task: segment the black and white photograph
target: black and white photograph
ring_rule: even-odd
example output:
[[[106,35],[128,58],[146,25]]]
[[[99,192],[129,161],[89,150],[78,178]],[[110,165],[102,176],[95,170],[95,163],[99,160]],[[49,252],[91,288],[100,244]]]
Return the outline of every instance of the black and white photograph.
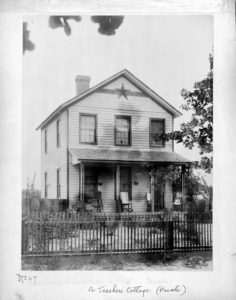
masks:
[[[235,147],[236,109],[236,9],[235,0],[87,0],[17,0],[1,0],[0,5],[0,139],[1,143],[0,162],[1,215],[0,220],[0,299],[8,300],[121,299],[235,299],[236,291],[235,281],[236,259],[235,219],[236,206],[234,189],[236,173]]]
[[[25,16],[23,26],[23,145],[22,238],[22,268],[26,270],[174,270],[212,270],[212,222],[213,200],[212,175],[213,161],[213,82],[214,60],[213,37],[213,16],[141,16],[117,15],[79,16],[54,16]]]

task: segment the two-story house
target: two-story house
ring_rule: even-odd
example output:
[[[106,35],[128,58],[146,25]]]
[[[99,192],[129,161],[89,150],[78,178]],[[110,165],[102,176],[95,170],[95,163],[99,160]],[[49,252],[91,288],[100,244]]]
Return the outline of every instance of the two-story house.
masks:
[[[184,165],[190,161],[174,152],[174,141],[163,142],[155,138],[156,134],[167,133],[173,130],[175,118],[181,116],[180,112],[127,70],[125,69],[93,87],[89,88],[90,76],[76,76],[76,83],[77,96],[57,108],[41,123],[37,129],[41,129],[42,197],[50,201],[54,200],[59,204],[63,200],[69,207],[74,205],[89,209],[96,206],[94,201],[99,199],[101,212],[117,212],[121,192],[127,192],[134,212],[147,212],[147,194],[153,203],[152,210],[164,208],[171,208],[173,204],[173,193],[171,184],[167,183],[165,190],[151,188],[151,179],[144,170],[145,164],[170,163]]]

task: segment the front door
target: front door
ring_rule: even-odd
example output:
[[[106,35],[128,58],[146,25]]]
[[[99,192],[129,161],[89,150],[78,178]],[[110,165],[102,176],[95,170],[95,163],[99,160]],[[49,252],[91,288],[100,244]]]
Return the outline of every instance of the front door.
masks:
[[[84,189],[85,187],[84,195],[85,201],[86,203],[90,203],[94,201],[96,199],[98,190],[98,181],[97,170],[95,167],[87,166],[85,168],[85,176]]]
[[[126,167],[121,166],[120,169],[120,192],[128,192],[129,198],[130,201],[132,198],[132,169],[133,168],[124,166]]]
[[[164,188],[162,184],[155,186],[154,191],[154,211],[158,211],[162,209],[164,209]]]

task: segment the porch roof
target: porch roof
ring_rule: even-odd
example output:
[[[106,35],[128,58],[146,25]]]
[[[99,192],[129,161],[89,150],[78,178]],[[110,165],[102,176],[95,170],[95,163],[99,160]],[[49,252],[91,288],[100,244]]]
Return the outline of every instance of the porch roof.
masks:
[[[110,161],[133,162],[159,162],[180,163],[190,163],[190,160],[187,159],[174,152],[160,151],[150,151],[128,150],[116,150],[94,149],[88,149],[70,148],[69,150],[72,155],[72,163],[75,164],[79,163],[81,161]]]

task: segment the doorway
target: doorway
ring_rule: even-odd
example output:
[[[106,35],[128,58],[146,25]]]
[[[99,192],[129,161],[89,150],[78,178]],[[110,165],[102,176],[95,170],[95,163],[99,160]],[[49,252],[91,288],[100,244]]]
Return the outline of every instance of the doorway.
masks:
[[[121,166],[120,169],[120,192],[128,192],[129,198],[129,200],[132,200],[132,168],[128,166]]]
[[[154,191],[154,210],[155,212],[160,210],[164,209],[164,188],[163,184],[158,184],[160,185],[155,186]]]
[[[85,203],[89,203],[96,199],[98,191],[98,181],[97,168],[95,167],[90,166],[86,166],[85,169],[84,189],[84,197]]]

